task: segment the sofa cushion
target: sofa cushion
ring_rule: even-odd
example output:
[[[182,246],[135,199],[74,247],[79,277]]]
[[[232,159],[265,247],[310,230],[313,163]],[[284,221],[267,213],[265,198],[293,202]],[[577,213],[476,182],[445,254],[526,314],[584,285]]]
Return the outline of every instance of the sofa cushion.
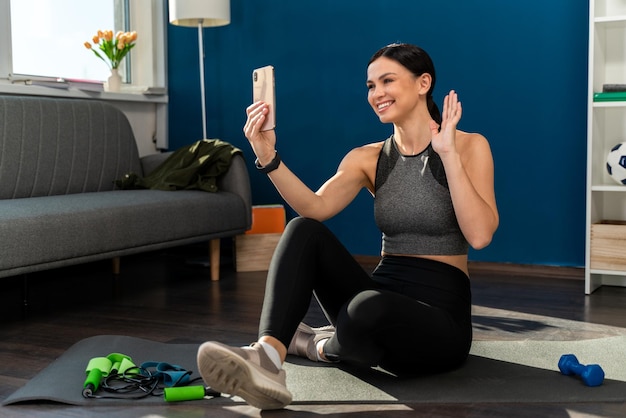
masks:
[[[165,247],[166,243],[202,241],[218,236],[226,236],[243,232],[247,211],[244,201],[237,194],[226,192],[209,193],[201,191],[186,191],[128,190],[6,200],[0,201],[0,270],[56,262],[67,259],[106,254],[116,255],[116,251],[124,250],[125,254],[131,253],[134,247],[138,252],[153,245],[157,248]]]

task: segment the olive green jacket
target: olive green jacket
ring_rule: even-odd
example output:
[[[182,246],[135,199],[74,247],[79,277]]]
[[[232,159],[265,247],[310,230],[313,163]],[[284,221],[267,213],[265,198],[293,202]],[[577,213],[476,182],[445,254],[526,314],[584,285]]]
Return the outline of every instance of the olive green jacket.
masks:
[[[205,139],[196,142],[190,146],[182,147],[175,151],[152,172],[145,177],[141,177],[135,173],[126,174],[123,178],[115,181],[116,186],[121,189],[155,189],[168,191],[197,189],[212,192],[217,192],[217,178],[222,174],[228,171],[233,156],[243,152],[229,143],[216,139]]]

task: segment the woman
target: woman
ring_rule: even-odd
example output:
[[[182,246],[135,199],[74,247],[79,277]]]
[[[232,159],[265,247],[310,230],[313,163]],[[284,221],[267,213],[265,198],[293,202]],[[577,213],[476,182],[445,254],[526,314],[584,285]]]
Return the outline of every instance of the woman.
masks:
[[[206,384],[219,391],[240,396],[252,405],[264,409],[281,408],[291,402],[282,365],[287,353],[304,356],[314,361],[347,362],[368,367],[379,366],[396,375],[441,372],[460,367],[467,357],[472,341],[471,296],[468,272],[468,245],[478,250],[489,244],[499,222],[494,193],[493,162],[488,142],[483,136],[456,130],[463,110],[454,90],[445,97],[441,116],[432,98],[436,78],[433,63],[425,51],[410,44],[392,44],[381,49],[370,60],[367,70],[368,101],[381,122],[394,124],[393,135],[386,140],[353,149],[342,160],[335,174],[315,193],[299,180],[280,159],[275,149],[276,139],[274,131],[259,131],[269,109],[266,103],[258,102],[248,107],[244,131],[257,157],[256,167],[267,174],[284,199],[300,216],[288,224],[271,262],[260,324],[258,342],[243,348],[230,347],[217,342],[205,342],[198,351],[198,365]],[[351,202],[363,187],[374,196],[375,219],[383,234],[381,260],[372,275],[367,274],[346,249],[321,222],[337,214]],[[315,329],[300,323],[307,311],[313,293],[333,326]]]

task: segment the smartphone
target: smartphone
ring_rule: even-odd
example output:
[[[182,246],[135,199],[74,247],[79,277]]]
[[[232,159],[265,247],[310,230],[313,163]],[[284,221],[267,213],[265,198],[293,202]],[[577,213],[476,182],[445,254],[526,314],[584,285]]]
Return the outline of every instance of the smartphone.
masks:
[[[276,125],[275,100],[275,88],[274,67],[271,65],[255,69],[252,74],[253,84],[253,102],[263,101],[269,105],[269,111],[263,124],[260,131],[265,131],[274,129]]]

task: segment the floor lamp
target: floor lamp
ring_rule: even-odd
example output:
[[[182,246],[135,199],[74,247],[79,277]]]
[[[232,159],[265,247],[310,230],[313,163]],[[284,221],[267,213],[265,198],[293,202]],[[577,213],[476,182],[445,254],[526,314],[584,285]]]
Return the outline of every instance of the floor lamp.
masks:
[[[230,0],[169,0],[169,13],[170,23],[177,26],[194,27],[198,28],[199,63],[202,111],[203,139],[207,139],[206,105],[204,64],[203,27],[214,27],[228,25],[230,22]]]
[[[214,27],[228,25],[230,22],[230,0],[169,0],[169,13],[170,23],[177,26],[198,27],[199,64],[202,110],[203,139],[208,139],[207,132],[205,86],[203,32],[203,27]],[[216,281],[219,277],[220,239],[214,239],[210,241],[210,247],[209,264],[211,268],[211,279]],[[197,262],[204,265],[208,264],[203,260]]]

